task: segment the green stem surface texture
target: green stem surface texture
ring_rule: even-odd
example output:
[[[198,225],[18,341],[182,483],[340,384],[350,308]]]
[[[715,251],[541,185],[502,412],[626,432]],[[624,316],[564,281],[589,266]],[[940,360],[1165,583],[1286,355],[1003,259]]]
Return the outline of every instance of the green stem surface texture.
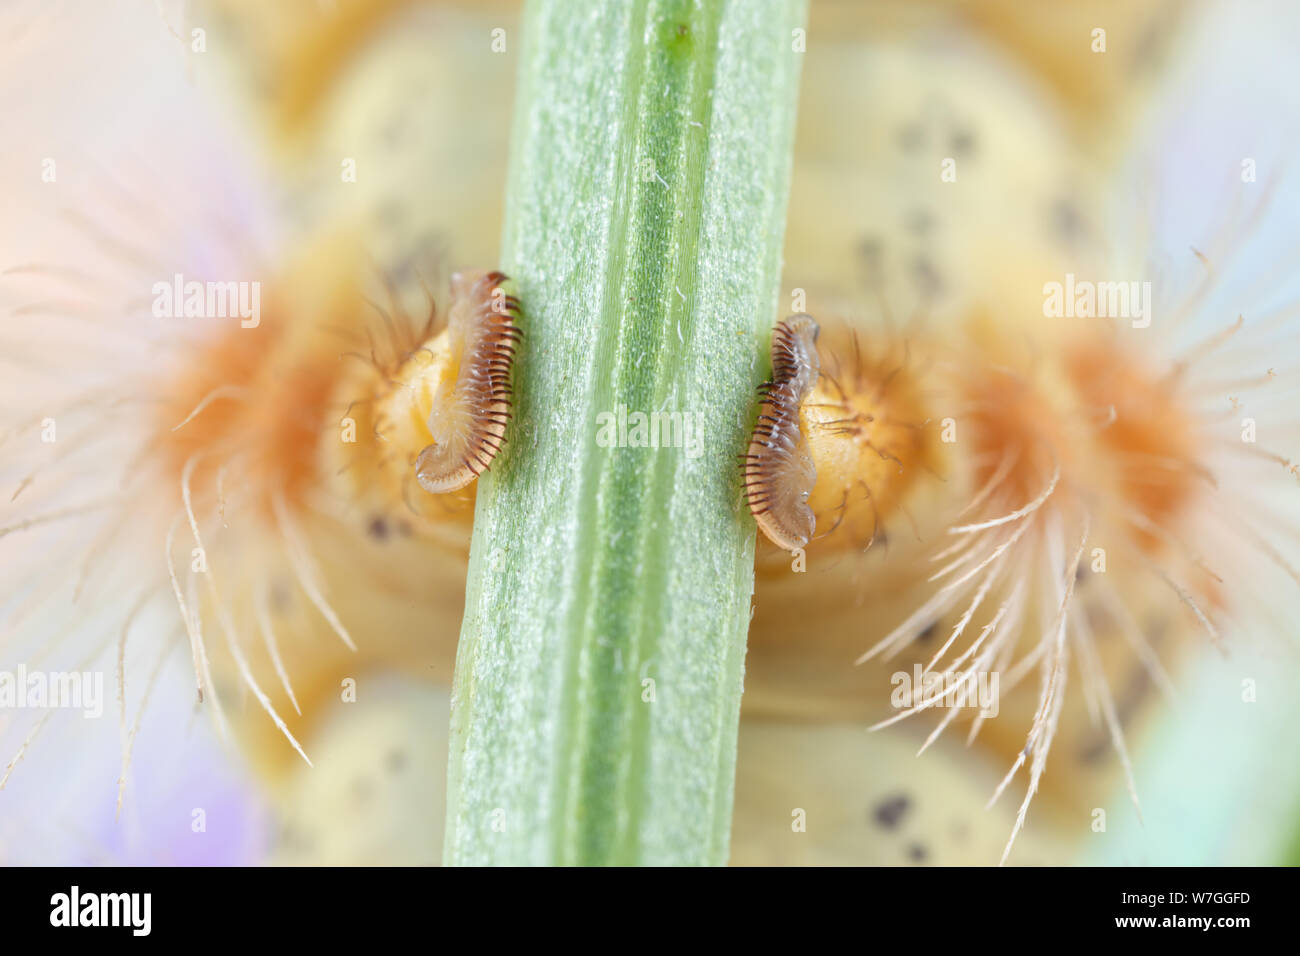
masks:
[[[523,303],[525,337],[515,365],[515,412],[505,449],[479,483],[467,593],[454,685],[445,861],[450,864],[723,864],[727,859],[745,645],[752,596],[755,526],[743,501],[740,468],[777,305],[796,101],[805,14],[804,0],[569,2],[542,0],[526,8],[501,262]],[[660,448],[629,447],[652,434],[635,428],[637,413],[674,413],[672,435],[660,429]],[[627,410],[629,428],[620,436],[619,409]]]

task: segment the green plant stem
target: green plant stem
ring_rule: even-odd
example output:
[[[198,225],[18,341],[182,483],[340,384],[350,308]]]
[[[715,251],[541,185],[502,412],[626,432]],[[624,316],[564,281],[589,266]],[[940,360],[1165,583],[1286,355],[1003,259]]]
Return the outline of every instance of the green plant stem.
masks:
[[[804,0],[543,2],[527,7],[508,187],[503,263],[524,303],[525,340],[515,367],[516,406],[506,448],[479,484],[466,603],[454,684],[445,861],[452,864],[722,864],[727,858],[744,653],[753,584],[754,525],[741,496],[739,467],[777,302],[800,60],[791,38],[804,24]],[[600,425],[621,407],[631,412],[678,412],[697,429],[684,448],[604,447]]]

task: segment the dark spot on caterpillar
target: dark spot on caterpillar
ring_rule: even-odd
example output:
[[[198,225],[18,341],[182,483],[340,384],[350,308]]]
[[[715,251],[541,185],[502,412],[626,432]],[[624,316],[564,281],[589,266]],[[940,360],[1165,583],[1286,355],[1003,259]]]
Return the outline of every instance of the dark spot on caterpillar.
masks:
[[[806,546],[815,528],[815,517],[807,502],[816,479],[816,472],[801,425],[801,405],[821,374],[816,344],[819,328],[813,317],[801,313],[778,323],[772,335],[771,350],[772,378],[758,389],[763,400],[743,464],[745,490],[750,509],[763,533],[777,546],[790,551]]]
[[[941,293],[944,285],[942,278],[931,259],[924,254],[919,254],[912,261],[911,270],[914,281],[919,291],[928,298],[932,298]]]
[[[862,273],[865,284],[868,288],[875,289],[880,285],[883,259],[883,247],[880,238],[875,236],[863,236],[856,245],[856,252],[862,264]]]
[[[386,520],[381,516],[376,516],[372,518],[367,527],[368,534],[377,541],[386,541],[389,535],[389,527]]]
[[[1153,686],[1151,677],[1145,666],[1135,666],[1132,670],[1120,691],[1115,696],[1115,708],[1117,721],[1121,727],[1128,726],[1138,708]],[[1079,760],[1085,764],[1097,764],[1107,755],[1113,753],[1109,729],[1097,728],[1090,731],[1084,739],[1079,751]]]
[[[928,856],[928,852],[925,846],[919,843],[913,843],[909,845],[907,852],[909,858],[912,862],[919,863],[924,862]]]
[[[1059,198],[1052,205],[1050,214],[1052,226],[1057,235],[1068,242],[1075,242],[1084,237],[1086,230],[1083,218],[1074,202],[1068,198]]]
[[[269,604],[272,611],[277,614],[283,614],[287,612],[292,602],[289,589],[283,580],[276,580],[269,590]]]
[[[313,842],[310,837],[292,823],[281,822],[277,841],[281,847],[291,851],[308,852],[313,848]]]
[[[966,128],[962,128],[953,133],[951,140],[951,148],[955,157],[966,156],[970,155],[973,151],[975,147],[975,136],[973,132]]]
[[[1084,604],[1084,612],[1089,627],[1100,644],[1112,640],[1117,636],[1120,625],[1106,607],[1096,602]]]
[[[1172,28],[1172,11],[1165,10],[1141,31],[1126,64],[1136,75],[1157,73],[1163,71],[1168,58],[1169,46],[1169,38],[1174,32]]]
[[[389,752],[386,759],[386,767],[389,772],[394,774],[398,773],[404,769],[407,763],[407,755],[405,751],[398,749],[394,749]]]
[[[937,630],[939,621],[935,620],[918,633],[917,637],[917,641],[922,643],[931,639],[935,634]]]
[[[914,122],[901,127],[898,133],[898,142],[902,149],[908,152],[916,151],[923,143],[925,138],[925,128],[919,123]]]
[[[906,226],[914,235],[923,236],[930,232],[934,223],[934,217],[929,211],[923,208],[917,208],[908,213],[906,220]]]
[[[878,825],[887,830],[896,829],[911,806],[910,798],[905,794],[898,794],[879,803],[873,808],[872,813],[873,818]]]

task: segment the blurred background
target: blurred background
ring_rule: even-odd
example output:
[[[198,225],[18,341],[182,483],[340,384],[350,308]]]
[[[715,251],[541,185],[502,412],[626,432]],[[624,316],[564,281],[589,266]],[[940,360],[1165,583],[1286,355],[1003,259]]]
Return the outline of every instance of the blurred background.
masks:
[[[23,522],[33,494],[56,510],[102,479],[144,467],[113,428],[152,427],[125,404],[110,424],[85,423],[87,440],[103,440],[76,472],[18,432],[58,403],[95,403],[85,383],[192,375],[196,352],[141,345],[130,311],[148,313],[147,280],[180,272],[263,276],[284,324],[350,319],[364,304],[384,275],[405,309],[422,309],[421,280],[440,292],[450,270],[497,264],[520,18],[515,3],[369,0],[6,1],[0,11],[0,308],[4,309],[0,527]],[[981,309],[1008,316],[1042,314],[1042,279],[1097,261],[1174,261],[1222,231],[1225,164],[1253,155],[1272,178],[1269,206],[1232,261],[1202,331],[1211,330],[1268,276],[1275,302],[1297,302],[1296,232],[1300,203],[1293,134],[1300,104],[1300,10],[1290,3],[1091,0],[1064,5],[995,0],[812,2],[803,74],[782,288],[808,290],[808,311],[849,310],[863,323],[922,311],[936,324]],[[235,657],[212,661],[229,716],[224,726],[195,701],[193,665],[161,558],[166,524],[133,516],[119,525],[64,523],[0,537],[0,671],[41,657],[106,674],[104,717],[0,711],[0,862],[11,864],[427,864],[441,859],[449,684],[468,546],[467,514],[403,524],[367,511],[302,525],[330,599],[358,647],[350,653],[317,616],[285,610],[280,650],[295,696],[266,659],[255,673],[312,763],[308,767],[242,684]],[[1056,761],[1012,861],[1021,864],[1275,864],[1300,862],[1300,707],[1292,591],[1259,611],[1256,639],[1176,655],[1172,703],[1154,695],[1127,729],[1144,815],[1138,821],[1113,758]],[[1005,769],[1005,753],[954,739],[916,757],[929,725],[868,732],[860,718],[770,705],[762,650],[789,637],[756,632],[750,648],[758,688],[742,718],[733,843],[734,864],[994,864],[1007,837],[1016,805],[984,806]],[[238,564],[258,565],[257,528],[229,546]],[[934,166],[951,155],[962,164],[959,190],[940,184]],[[78,575],[85,554],[87,588],[60,597],[50,579]],[[155,589],[142,611],[114,573]],[[817,826],[792,834],[791,807],[805,808]]]

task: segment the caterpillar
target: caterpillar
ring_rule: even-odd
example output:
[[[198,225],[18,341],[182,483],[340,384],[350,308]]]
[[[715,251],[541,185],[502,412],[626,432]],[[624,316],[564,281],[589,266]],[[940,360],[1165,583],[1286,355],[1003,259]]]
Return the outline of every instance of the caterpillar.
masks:
[[[6,421],[11,515],[0,536],[21,535],[76,572],[69,576],[16,575],[14,594],[25,597],[3,620],[7,651],[34,667],[57,651],[39,643],[60,603],[86,595],[112,621],[123,732],[120,805],[139,721],[127,709],[131,673],[157,669],[182,639],[192,663],[194,697],[225,733],[233,727],[260,762],[277,766],[282,758],[253,718],[264,712],[298,756],[310,762],[300,735],[357,665],[356,654],[396,664],[423,654],[405,646],[401,636],[433,621],[434,676],[449,677],[459,598],[454,583],[463,569],[473,497],[461,490],[486,467],[504,439],[519,301],[500,288],[509,281],[500,271],[469,273],[456,277],[443,322],[431,299],[428,317],[416,320],[401,307],[394,289],[387,308],[368,302],[347,263],[359,258],[350,238],[326,237],[280,264],[264,259],[222,266],[218,275],[266,275],[261,321],[253,328],[220,318],[158,321],[148,328],[152,348],[137,348],[124,328],[100,319],[89,326],[99,340],[129,357],[112,375],[47,377],[27,402],[27,420]],[[7,269],[5,287],[35,309],[52,288],[76,302],[98,278],[47,264]],[[120,280],[124,299],[154,275],[169,275],[183,254],[140,248],[136,270],[102,286],[111,297]],[[44,330],[41,358],[54,356],[82,310],[57,302],[68,315]],[[169,600],[179,636],[167,627],[154,642],[137,633],[140,618],[156,618]],[[426,493],[417,464],[446,462],[442,494]],[[99,474],[114,493],[94,499],[78,477]],[[436,569],[434,586],[419,586],[403,567]],[[136,237],[105,231],[108,246],[126,250]],[[253,707],[229,709],[242,684]],[[47,723],[43,720],[22,740],[19,759]],[[57,534],[71,522],[77,534],[65,546]],[[20,341],[24,328],[15,324],[5,341]],[[128,522],[134,534],[113,545]],[[104,438],[120,451],[104,457]]]

